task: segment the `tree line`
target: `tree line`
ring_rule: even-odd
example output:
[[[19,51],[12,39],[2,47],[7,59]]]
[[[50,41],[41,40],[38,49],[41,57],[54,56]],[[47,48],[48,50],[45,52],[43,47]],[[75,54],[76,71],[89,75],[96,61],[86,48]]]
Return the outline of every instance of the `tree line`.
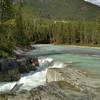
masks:
[[[49,43],[62,44],[70,44],[87,45],[94,45],[99,46],[100,44],[100,24],[99,19],[96,21],[56,21],[52,20],[38,19],[33,19],[33,21],[27,22],[29,23],[25,22],[25,31],[30,41],[35,43],[39,43],[44,41]]]
[[[52,20],[47,19],[37,18],[37,19],[32,17],[32,15],[30,18],[30,14],[24,15],[24,11],[23,9],[24,3],[19,0],[17,1],[19,2],[14,3],[13,0],[1,0],[0,3],[0,56],[9,56],[10,53],[10,56],[12,52],[16,45],[17,46],[27,47],[30,43],[45,43],[64,44],[68,44],[83,45],[100,46],[100,18],[98,18],[94,21],[75,21],[67,20],[65,21],[61,20],[61,21],[50,19]]]
[[[22,7],[23,5],[21,1],[20,0],[16,0],[16,4],[15,5],[14,0],[0,0],[0,54],[1,58],[2,56],[6,57],[10,55],[11,55],[12,52],[16,45],[21,46],[26,46],[28,43],[26,36],[24,33],[23,29],[23,25],[22,14],[21,16],[22,12]]]

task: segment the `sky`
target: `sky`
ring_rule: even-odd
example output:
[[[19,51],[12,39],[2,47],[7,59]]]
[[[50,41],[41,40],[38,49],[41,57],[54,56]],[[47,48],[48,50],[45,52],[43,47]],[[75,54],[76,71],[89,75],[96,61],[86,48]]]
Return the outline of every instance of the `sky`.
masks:
[[[99,6],[100,6],[100,0],[86,0],[84,1],[90,2]]]

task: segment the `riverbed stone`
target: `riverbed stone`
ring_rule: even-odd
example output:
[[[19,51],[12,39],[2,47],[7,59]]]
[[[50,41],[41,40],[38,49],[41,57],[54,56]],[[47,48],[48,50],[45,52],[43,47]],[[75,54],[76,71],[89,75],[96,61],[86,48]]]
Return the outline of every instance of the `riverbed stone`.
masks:
[[[48,83],[43,86],[39,86],[35,88],[31,89],[33,90],[27,91],[23,91],[10,94],[0,95],[0,98],[4,98],[2,99],[0,100],[23,100],[21,99],[26,100],[98,100],[98,96],[94,96],[94,94],[90,93],[86,92],[88,93],[85,93],[77,89],[71,85],[67,83],[64,81],[60,81],[58,82],[54,82]]]
[[[85,91],[83,92],[90,91],[96,93],[94,94],[99,94],[100,92],[100,78],[94,78],[90,76],[87,74],[86,73],[86,72],[79,70],[77,70],[71,67],[66,67],[64,68],[50,68],[48,69],[46,79],[47,83],[55,81],[64,81],[73,86],[74,87],[75,87],[81,91]]]

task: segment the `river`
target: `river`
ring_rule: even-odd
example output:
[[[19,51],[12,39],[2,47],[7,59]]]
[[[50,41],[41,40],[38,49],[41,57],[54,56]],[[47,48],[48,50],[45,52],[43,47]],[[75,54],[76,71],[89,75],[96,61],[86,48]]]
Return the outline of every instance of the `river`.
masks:
[[[32,46],[36,48],[32,50],[25,55],[28,57],[32,57],[30,56],[37,57],[38,57],[40,66],[36,72],[31,72],[27,74],[22,75],[21,79],[17,82],[10,83],[12,82],[6,83],[0,83],[0,92],[9,92],[17,83],[18,87],[20,84],[21,86],[19,90],[29,90],[40,85],[44,85],[46,82],[46,74],[48,67],[58,68],[62,68],[64,65],[64,63],[72,63],[72,67],[79,69],[81,69],[89,72],[93,74],[98,76],[99,78],[100,74],[99,72],[100,70],[100,49],[96,48],[84,47],[72,46],[68,46],[62,45],[64,46],[58,45],[60,46],[54,45],[45,45],[39,44],[41,45],[34,45]]]

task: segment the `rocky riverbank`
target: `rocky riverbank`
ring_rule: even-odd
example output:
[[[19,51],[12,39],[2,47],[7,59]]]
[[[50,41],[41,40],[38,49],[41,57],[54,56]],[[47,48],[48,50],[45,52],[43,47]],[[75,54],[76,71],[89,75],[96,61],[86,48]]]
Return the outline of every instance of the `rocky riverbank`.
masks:
[[[55,68],[49,68],[47,72],[47,81],[48,83],[54,81],[64,81],[71,85],[72,86],[80,90],[81,91],[85,91],[83,92],[88,91],[92,91],[94,93],[98,94],[97,91],[100,90],[100,78],[99,78],[96,76],[93,77],[93,76],[84,71],[79,70],[71,68],[70,66],[66,66],[68,67],[60,68],[61,69]]]
[[[0,100],[23,100],[21,99],[26,100],[100,100],[100,96],[98,93],[98,95],[94,93],[91,91],[80,91],[80,89],[76,88],[64,81],[60,81],[58,82],[54,82],[48,83],[44,86],[40,86],[31,90],[32,91],[23,91],[15,93],[3,94],[0,95]]]
[[[34,71],[38,68],[36,67],[40,67],[39,66],[38,58],[24,58],[26,57],[19,59],[1,59],[0,62],[0,82],[6,82],[17,81],[21,78],[21,74],[25,73],[29,73],[30,71]]]
[[[46,79],[47,83],[43,86],[39,86],[35,88],[34,88],[29,91],[24,90],[19,92],[18,91],[7,93],[9,94],[1,94],[0,96],[0,100],[31,100],[100,100],[100,79],[95,77],[94,79],[90,74],[89,74],[84,71],[79,70],[75,69],[72,68],[70,64],[65,64],[65,67],[63,68],[49,68],[47,72],[47,76]]]
[[[59,62],[57,59],[57,62],[55,58],[53,61],[53,56],[50,60],[50,58],[42,57],[43,58],[39,58],[39,64],[38,71],[26,74],[21,78],[21,80],[14,84],[13,85],[10,89],[8,88],[13,84],[8,84],[1,88],[0,100],[22,100],[100,100],[100,77],[95,75],[90,72],[87,72],[82,70],[76,69],[79,67],[75,67],[77,62],[80,61],[79,59],[73,63],[72,58],[70,63],[68,63]],[[96,54],[100,55],[100,53],[99,48],[96,52],[94,49],[88,50],[88,48],[85,50],[78,48],[79,49],[72,48],[68,49],[68,52],[64,46],[63,49],[57,46],[55,50],[53,46],[52,49],[50,45],[50,47],[44,46],[46,47],[35,46],[37,47],[37,51],[32,51],[30,55],[34,56],[34,54],[39,56],[39,55],[47,53],[46,50],[53,50],[52,52],[50,51],[49,53],[59,52],[56,50],[62,50],[62,53],[63,53],[64,49],[67,53],[72,52],[74,52],[80,54],[88,54],[92,55]],[[16,60],[21,63],[20,72],[18,69],[18,72],[23,73],[25,73],[29,71],[31,69],[27,70],[30,64],[29,64],[30,62],[33,67],[36,63],[38,67],[38,64],[36,60],[29,59],[31,58],[26,59],[23,57],[20,59],[19,60],[20,57]],[[90,58],[85,60],[88,62],[85,64],[89,64],[91,63],[91,67],[89,68],[93,68],[92,65],[97,64],[97,62],[96,63],[92,63],[93,59],[90,63],[89,60]],[[99,57],[96,57],[96,59],[93,58],[94,60],[99,61]],[[70,57],[72,57],[67,55],[65,57]],[[8,90],[9,91],[5,93],[6,90]],[[64,58],[64,62],[65,62],[68,60],[65,61],[65,58]],[[86,67],[85,65],[84,63],[84,67]],[[58,57],[62,56],[60,55],[61,56],[56,56]],[[81,61],[85,62],[84,60]],[[40,49],[41,47],[42,49],[42,50]],[[74,65],[74,67],[71,66]]]

